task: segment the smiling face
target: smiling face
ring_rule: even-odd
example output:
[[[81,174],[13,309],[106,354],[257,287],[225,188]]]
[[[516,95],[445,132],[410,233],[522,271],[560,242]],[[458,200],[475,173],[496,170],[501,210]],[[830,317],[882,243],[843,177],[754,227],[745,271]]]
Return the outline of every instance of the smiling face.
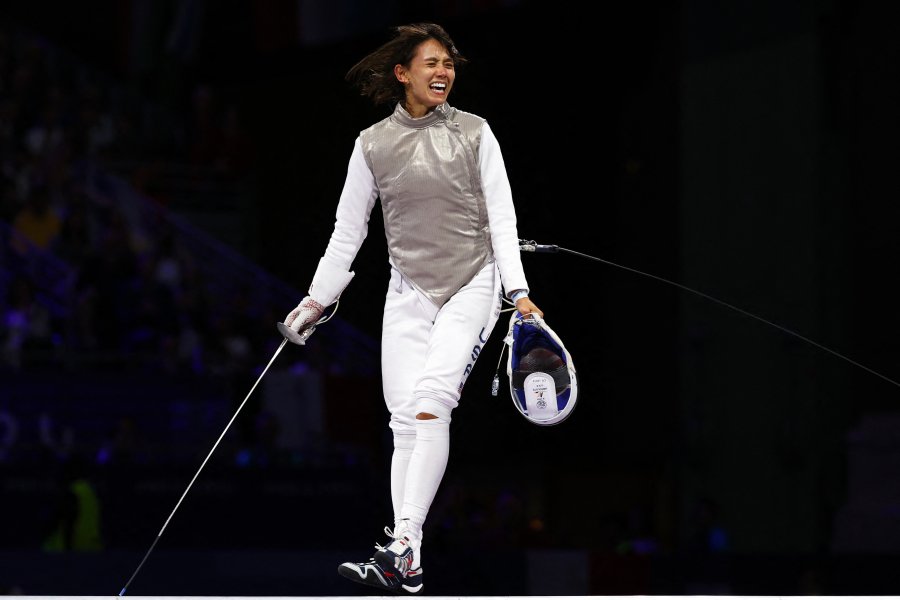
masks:
[[[408,66],[399,64],[394,67],[394,74],[406,89],[405,107],[412,117],[422,117],[439,105],[445,102],[451,90],[455,77],[454,62],[447,50],[441,43],[434,39],[429,39],[419,45],[413,58]]]

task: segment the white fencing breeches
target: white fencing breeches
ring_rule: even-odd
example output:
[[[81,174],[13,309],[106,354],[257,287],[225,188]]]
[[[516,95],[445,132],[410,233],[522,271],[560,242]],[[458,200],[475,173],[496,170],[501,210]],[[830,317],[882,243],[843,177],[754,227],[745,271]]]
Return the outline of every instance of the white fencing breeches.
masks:
[[[393,267],[385,304],[382,338],[382,375],[384,396],[389,413],[395,448],[391,472],[391,490],[395,519],[408,518],[419,532],[446,468],[449,451],[449,426],[452,411],[458,404],[463,387],[480,353],[499,317],[502,293],[499,273],[494,263],[486,266],[439,310],[427,297],[413,287]],[[438,417],[427,421],[415,420],[418,413],[427,413]]]

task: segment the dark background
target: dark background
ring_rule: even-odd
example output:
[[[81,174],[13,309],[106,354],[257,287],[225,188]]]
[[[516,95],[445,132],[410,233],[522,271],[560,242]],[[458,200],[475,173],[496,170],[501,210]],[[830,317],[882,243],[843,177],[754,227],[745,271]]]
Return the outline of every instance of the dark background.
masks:
[[[272,326],[300,300],[327,242],[356,133],[390,112],[356,95],[342,79],[350,65],[388,38],[391,25],[420,20],[442,22],[471,63],[459,71],[450,104],[487,118],[501,145],[516,202],[520,237],[563,248],[559,253],[522,255],[533,298],[574,357],[581,389],[573,417],[557,427],[539,428],[518,416],[503,389],[496,399],[488,393],[507,324],[502,317],[455,411],[450,464],[427,526],[429,594],[897,594],[889,569],[900,553],[898,375],[898,293],[892,277],[897,254],[898,27],[879,2],[644,2],[597,4],[528,2],[228,2],[28,2],[2,7],[4,32],[39,42],[51,58],[46,76],[72,95],[89,80],[118,129],[116,139],[92,154],[77,146],[65,159],[79,178],[92,166],[122,178],[178,222],[177,238],[189,254],[199,236],[210,235],[288,291],[258,298],[201,332],[213,340],[249,312],[248,354],[236,368],[154,371],[173,348],[162,343],[139,355],[118,344],[101,359],[73,363],[65,343],[47,360],[4,370],[4,409],[28,426],[40,385],[52,388],[40,400],[75,427],[85,406],[137,415],[214,406],[191,427],[140,416],[147,440],[184,451],[163,464],[150,453],[125,464],[88,463],[104,504],[105,551],[54,553],[41,548],[41,526],[52,522],[57,470],[76,453],[94,457],[98,441],[82,431],[74,450],[5,454],[4,510],[10,523],[0,541],[17,566],[0,572],[0,583],[25,594],[110,593],[126,581],[279,341]],[[390,517],[386,478],[390,444],[377,370],[377,342],[388,264],[378,208],[334,322],[322,325],[307,348],[287,347],[278,361],[316,382],[326,425],[312,458],[262,460],[263,413],[254,398],[177,513],[132,588],[134,593],[324,595],[362,593],[332,574],[340,560],[363,560]],[[237,306],[235,296],[263,289],[236,268],[222,268],[220,289],[239,290],[212,296],[212,307]],[[14,132],[3,157],[6,180],[33,168]],[[21,197],[7,184],[3,217],[12,224]],[[40,120],[22,104],[13,132]],[[29,573],[64,572],[59,588]],[[106,388],[119,398],[115,410],[98,400]],[[13,70],[6,67],[4,98],[12,97]],[[58,389],[85,390],[52,404]],[[710,543],[709,531],[724,533],[725,544]],[[194,254],[197,264],[221,261]]]

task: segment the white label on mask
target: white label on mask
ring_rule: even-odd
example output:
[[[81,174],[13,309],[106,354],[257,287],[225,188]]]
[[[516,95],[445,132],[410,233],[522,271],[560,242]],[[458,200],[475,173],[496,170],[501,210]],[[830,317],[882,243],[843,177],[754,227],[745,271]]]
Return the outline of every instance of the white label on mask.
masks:
[[[533,420],[540,421],[548,420],[557,416],[558,412],[554,380],[544,372],[533,372],[525,378],[523,386],[526,402],[527,413]]]

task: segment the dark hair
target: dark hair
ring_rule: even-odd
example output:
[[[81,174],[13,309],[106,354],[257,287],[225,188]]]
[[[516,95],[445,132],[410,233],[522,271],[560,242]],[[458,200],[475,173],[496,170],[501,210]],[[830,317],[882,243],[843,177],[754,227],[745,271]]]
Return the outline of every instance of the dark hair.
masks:
[[[434,39],[443,45],[452,59],[456,68],[468,61],[460,54],[451,38],[441,26],[433,23],[415,23],[394,27],[394,37],[358,62],[347,72],[345,79],[359,89],[361,95],[369,97],[376,105],[400,102],[405,99],[405,88],[395,77],[393,71],[395,65],[400,64],[409,66],[419,45],[430,39]]]

